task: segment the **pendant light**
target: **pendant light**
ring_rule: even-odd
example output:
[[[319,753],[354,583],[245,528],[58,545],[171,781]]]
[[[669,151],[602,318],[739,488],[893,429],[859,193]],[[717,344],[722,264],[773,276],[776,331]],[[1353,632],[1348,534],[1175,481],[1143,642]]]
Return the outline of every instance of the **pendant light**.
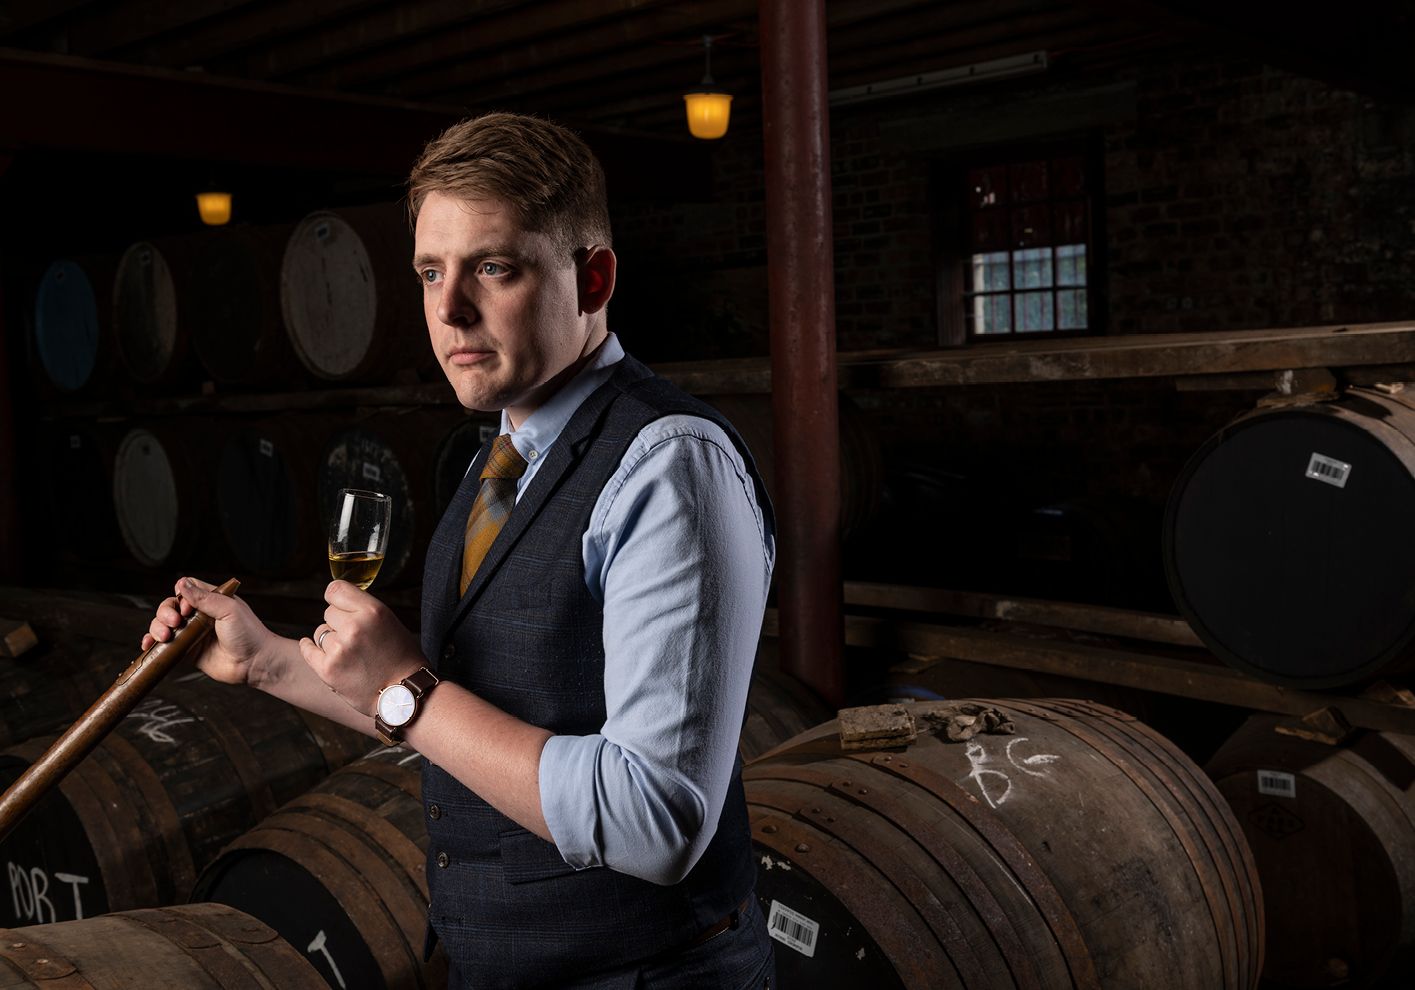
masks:
[[[702,89],[684,95],[689,130],[694,137],[706,140],[718,139],[724,136],[728,127],[732,95],[715,90],[715,83],[712,77],[710,64],[712,37],[704,34],[703,39],[705,55],[705,73],[701,83]]]

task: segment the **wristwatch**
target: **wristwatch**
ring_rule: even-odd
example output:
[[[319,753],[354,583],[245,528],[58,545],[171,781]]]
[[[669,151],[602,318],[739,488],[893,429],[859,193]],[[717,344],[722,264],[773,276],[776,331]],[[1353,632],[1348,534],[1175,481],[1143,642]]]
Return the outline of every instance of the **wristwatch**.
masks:
[[[392,746],[402,741],[402,733],[415,719],[420,711],[422,700],[430,690],[440,682],[438,678],[428,667],[423,667],[401,681],[386,686],[379,693],[374,723],[376,734],[385,745]]]

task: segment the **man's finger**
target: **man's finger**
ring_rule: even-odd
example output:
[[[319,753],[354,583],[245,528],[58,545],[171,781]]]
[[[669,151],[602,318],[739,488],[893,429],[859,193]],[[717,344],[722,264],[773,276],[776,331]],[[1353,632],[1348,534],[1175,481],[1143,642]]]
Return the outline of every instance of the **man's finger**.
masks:
[[[325,602],[346,612],[366,606],[373,597],[368,593],[361,590],[348,581],[337,580],[332,582],[326,587]]]
[[[189,578],[184,578],[178,583],[182,596],[194,609],[211,618],[217,620],[229,617],[236,610],[236,602],[230,597],[217,593],[212,585]]]

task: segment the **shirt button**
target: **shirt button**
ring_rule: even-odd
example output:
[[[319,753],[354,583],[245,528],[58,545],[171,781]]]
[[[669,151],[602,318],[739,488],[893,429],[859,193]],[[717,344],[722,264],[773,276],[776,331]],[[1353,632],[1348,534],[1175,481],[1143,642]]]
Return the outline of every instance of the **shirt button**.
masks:
[[[446,852],[438,852],[436,859],[436,863],[439,868],[447,868],[450,863],[450,858]]]
[[[436,803],[428,805],[428,814],[431,819],[436,820],[440,819],[441,815],[441,809]]]
[[[531,449],[527,454],[527,459],[532,461],[538,458],[538,451]]]

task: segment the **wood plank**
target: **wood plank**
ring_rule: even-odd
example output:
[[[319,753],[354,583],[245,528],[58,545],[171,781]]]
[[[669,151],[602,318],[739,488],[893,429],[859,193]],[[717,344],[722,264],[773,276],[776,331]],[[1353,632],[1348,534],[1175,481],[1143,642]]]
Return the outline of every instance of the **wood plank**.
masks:
[[[119,4],[108,4],[89,15],[82,15],[68,18],[65,31],[68,52],[75,55],[97,57],[108,55],[119,49],[196,24],[217,19],[230,12],[251,5],[254,0],[189,0],[183,3],[173,3],[169,0],[128,0]]]
[[[122,53],[125,60],[141,64],[183,68],[196,65],[215,71],[214,60],[230,58],[258,44],[269,45],[272,38],[288,37],[333,20],[346,24],[369,6],[381,4],[384,0],[303,0],[299,3],[268,3],[234,12],[216,21],[201,24],[174,34],[126,48]],[[402,4],[404,8],[439,5],[466,10],[469,4],[455,0],[433,0],[430,4]]]
[[[383,98],[314,93],[270,84],[213,78],[202,74],[131,66],[75,57],[0,49],[0,93],[45,93],[45,100],[0,99],[0,132],[10,147],[130,154],[138,146],[150,155],[189,159],[216,159],[247,164],[301,167],[402,176],[428,139],[462,115],[460,108],[430,106]],[[54,105],[66,107],[64,114],[53,113]]]
[[[990,343],[939,351],[875,351],[838,354],[841,388],[928,387],[967,384],[1000,384],[1091,379],[1229,374],[1236,372],[1370,366],[1380,369],[1374,380],[1391,381],[1415,378],[1415,323],[1396,323],[1336,328],[1275,329],[1201,334],[1139,335],[1001,344]],[[325,409],[364,406],[440,405],[454,400],[445,381],[407,386],[384,386],[262,394],[221,394],[181,397],[63,401],[46,405],[45,414],[52,417],[162,415],[204,411],[269,412],[284,409]],[[768,357],[658,364],[653,369],[693,395],[769,393],[772,374]]]
[[[845,637],[848,646],[954,659],[1051,674],[1300,717],[1325,708],[1337,709],[1353,727],[1415,734],[1415,709],[1369,699],[1293,689],[1261,682],[1214,662],[1205,663],[1059,641],[1041,640],[970,628],[897,621],[861,616],[846,616]],[[778,628],[776,611],[769,608],[761,634],[774,637]]]
[[[1189,647],[1203,647],[1202,642],[1184,619],[1175,616],[1102,606],[999,595],[962,592],[941,589],[878,583],[845,581],[844,600],[847,605],[943,614],[973,618],[1004,620]]]
[[[313,71],[313,64],[298,65],[308,57],[292,46],[274,48],[266,61],[266,70],[275,72],[303,70],[299,81],[313,87],[358,88],[376,86],[383,92],[395,92],[388,83],[422,69],[472,59],[481,54],[525,45],[544,35],[577,30],[603,19],[629,16],[636,11],[661,4],[666,0],[598,0],[593,4],[578,0],[541,0],[532,14],[509,12],[459,24],[347,64]]]

